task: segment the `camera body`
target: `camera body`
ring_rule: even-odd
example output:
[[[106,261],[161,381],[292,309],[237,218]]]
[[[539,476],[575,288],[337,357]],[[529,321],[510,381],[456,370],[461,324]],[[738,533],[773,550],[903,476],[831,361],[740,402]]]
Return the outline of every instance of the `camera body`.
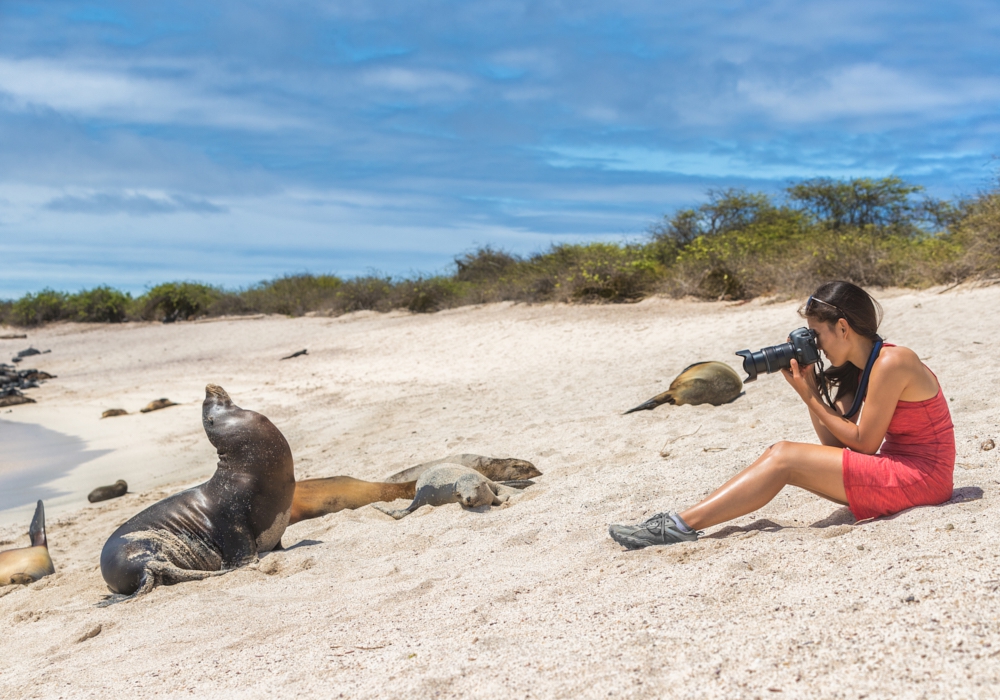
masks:
[[[804,327],[793,330],[789,335],[789,341],[775,346],[764,347],[760,351],[754,352],[747,350],[740,351],[735,354],[743,357],[743,369],[748,375],[744,382],[754,381],[760,372],[767,374],[790,368],[792,359],[796,360],[800,368],[816,363],[820,360],[815,331]]]

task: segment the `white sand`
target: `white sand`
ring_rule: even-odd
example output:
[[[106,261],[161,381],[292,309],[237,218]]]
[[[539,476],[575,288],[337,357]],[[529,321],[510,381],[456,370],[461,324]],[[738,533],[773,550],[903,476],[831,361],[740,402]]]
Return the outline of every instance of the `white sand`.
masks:
[[[780,377],[762,377],[728,407],[668,407],[623,417],[620,413],[659,392],[687,363],[715,358],[739,366],[732,351],[780,342],[799,323],[794,303],[733,305],[651,300],[632,306],[486,306],[421,316],[402,314],[110,326],[56,325],[31,333],[28,341],[0,341],[0,358],[30,344],[53,351],[32,363],[59,376],[31,394],[39,403],[1,411],[1,419],[36,423],[86,439],[91,449],[112,449],[54,484],[70,493],[48,503],[48,538],[57,573],[30,586],[0,588],[0,698],[181,696],[288,697],[993,697],[1000,686],[998,451],[980,452],[982,439],[999,439],[1000,288],[882,292],[887,339],[914,348],[938,375],[951,404],[959,451],[954,502],[855,526],[848,510],[790,488],[760,512],[712,530],[697,543],[627,553],[607,537],[606,526],[695,502],[779,439],[814,440],[805,409]],[[104,541],[117,525],[165,495],[211,476],[216,457],[200,425],[200,402],[207,382],[223,385],[240,406],[266,414],[292,445],[298,478],[344,474],[371,479],[457,451],[527,458],[545,474],[513,503],[485,512],[425,508],[398,522],[368,507],[293,525],[283,537],[288,550],[267,555],[254,567],[209,580],[160,588],[138,601],[96,608],[106,590],[97,564]],[[23,545],[31,507],[3,514],[0,549]],[[104,408],[134,410],[161,396],[182,404],[159,412],[98,421]],[[120,499],[90,506],[87,491],[126,478],[132,492]],[[310,355],[279,363],[279,357],[305,347]]]

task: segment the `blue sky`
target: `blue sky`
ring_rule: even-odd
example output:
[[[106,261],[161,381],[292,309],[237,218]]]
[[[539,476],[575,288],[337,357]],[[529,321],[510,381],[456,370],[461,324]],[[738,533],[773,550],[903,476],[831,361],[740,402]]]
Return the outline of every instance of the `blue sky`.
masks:
[[[707,188],[738,186],[774,192],[800,178],[899,175],[942,197],[971,194],[992,184],[1000,143],[1000,12],[993,2],[616,2],[240,2],[104,3],[2,0],[0,18],[0,298],[48,287],[72,291],[105,283],[135,292],[162,281],[188,279],[235,287],[291,272],[361,274],[373,269],[397,275],[446,271],[453,256],[485,244],[525,254],[557,242],[639,237],[659,216],[702,201]]]

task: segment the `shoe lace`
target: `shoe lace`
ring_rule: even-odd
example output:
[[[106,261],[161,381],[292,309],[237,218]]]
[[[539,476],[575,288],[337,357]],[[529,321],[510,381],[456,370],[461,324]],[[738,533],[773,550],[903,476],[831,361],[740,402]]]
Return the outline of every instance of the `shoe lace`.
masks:
[[[673,525],[673,521],[670,517],[669,512],[663,512],[655,514],[642,523],[642,527],[648,530],[655,535],[661,535],[669,525]]]

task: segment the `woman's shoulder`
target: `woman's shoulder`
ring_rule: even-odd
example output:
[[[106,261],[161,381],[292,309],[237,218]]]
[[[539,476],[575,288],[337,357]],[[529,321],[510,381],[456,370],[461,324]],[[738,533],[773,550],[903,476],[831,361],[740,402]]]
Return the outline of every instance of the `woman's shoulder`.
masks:
[[[907,367],[918,367],[923,365],[917,353],[904,346],[885,344],[879,354],[879,359],[884,366],[888,366],[900,368]]]

